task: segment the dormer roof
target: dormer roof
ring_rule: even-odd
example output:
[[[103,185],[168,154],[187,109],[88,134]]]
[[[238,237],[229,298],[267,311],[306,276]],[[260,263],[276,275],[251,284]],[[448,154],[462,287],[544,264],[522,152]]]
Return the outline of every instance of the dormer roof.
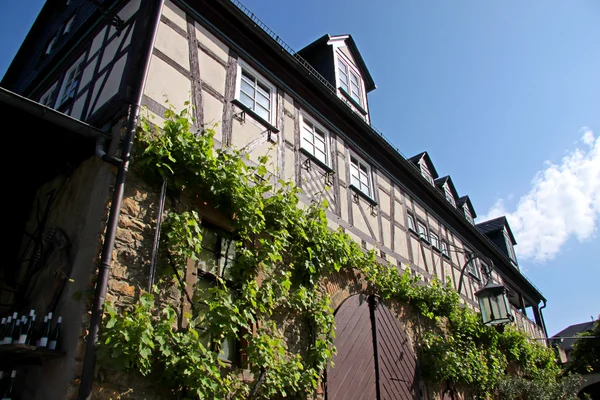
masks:
[[[443,187],[445,183],[446,184],[447,183],[456,201],[459,197],[454,185],[449,175],[446,176],[436,179],[435,180],[435,186],[444,191]]]
[[[505,216],[503,216],[487,221],[476,224],[476,226],[481,232],[485,234],[497,232],[501,232],[504,228],[507,231],[513,245],[517,244],[516,240]]]
[[[466,205],[468,207],[471,214],[472,218],[476,218],[477,216],[471,201],[468,195],[467,195],[460,197],[457,202],[457,207],[462,207]]]
[[[430,173],[433,179],[437,179],[439,175],[438,174],[432,162],[430,157],[426,151],[424,151],[410,158],[407,160],[418,166],[421,161],[425,162]]]
[[[320,69],[313,65],[319,62],[315,58],[314,54],[321,54],[323,50],[330,46],[330,41],[335,40],[343,40],[351,53],[364,81],[365,87],[367,93],[375,89],[376,87],[375,83],[362,57],[354,40],[350,34],[342,35],[333,35],[326,34],[298,51],[298,54],[304,58],[314,66],[318,70]]]

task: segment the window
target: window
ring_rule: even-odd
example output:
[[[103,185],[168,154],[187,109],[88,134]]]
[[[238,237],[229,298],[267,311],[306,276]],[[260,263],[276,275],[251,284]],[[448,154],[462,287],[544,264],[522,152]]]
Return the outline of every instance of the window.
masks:
[[[473,257],[469,263],[469,266],[467,267],[469,274],[476,278],[478,280],[482,279],[481,278],[479,269],[477,265],[477,258],[474,257],[472,253],[468,253],[467,252],[466,257]]]
[[[198,277],[197,288],[203,290],[210,288],[217,276],[226,280],[230,278],[229,271],[231,266],[235,259],[235,243],[232,239],[215,229],[203,225],[202,232],[202,250],[196,263],[198,270]],[[227,338],[221,343],[219,357],[223,360],[234,361],[236,357],[236,349],[237,341],[235,337]],[[197,318],[202,323],[204,311],[201,306]]]
[[[442,241],[441,244],[441,253],[446,256],[449,257],[448,249],[447,244],[445,241]]]
[[[474,223],[474,221],[471,214],[469,209],[468,208],[466,204],[465,203],[464,209],[464,213],[467,220],[473,225]]]
[[[413,215],[407,214],[407,221],[408,229],[413,230],[411,231],[416,231],[415,227],[415,223]]]
[[[421,160],[420,165],[420,170],[423,177],[432,185],[434,185],[434,181],[432,176],[425,162]]]
[[[351,98],[355,100],[358,104],[362,106],[361,95],[361,83],[359,75],[354,72],[345,61],[343,61],[338,55],[338,69],[339,87],[340,87],[349,94]]]
[[[515,264],[516,262],[516,256],[515,254],[513,245],[511,240],[506,230],[504,230],[504,234],[507,250],[510,258]]]
[[[421,222],[419,220],[418,225],[418,233],[421,238],[427,240],[429,240],[427,226]]]
[[[231,239],[220,233],[217,230],[203,226],[202,251],[197,262],[197,265],[202,274],[208,274],[209,277],[219,277],[225,279],[229,279],[229,268],[232,264],[235,258],[235,243]]]
[[[301,123],[302,129],[301,138],[302,136],[301,144],[302,148],[312,155],[318,160],[324,164],[329,166],[327,152],[328,148],[327,143],[327,131],[319,125],[314,122],[303,115],[301,115]]]
[[[57,36],[56,34],[48,41],[48,45],[47,43],[45,54],[48,55],[53,51],[57,41]]]
[[[430,241],[433,247],[437,248],[441,247],[439,245],[439,238],[436,233],[430,232]]]
[[[77,93],[78,88],[82,73],[82,66],[84,57],[82,57],[69,69],[65,75],[60,93],[56,107],[59,107],[63,104],[70,99],[74,99]]]
[[[52,107],[54,105],[56,93],[58,88],[58,84],[56,83],[52,85],[52,86],[40,99],[39,103],[48,107]]]
[[[456,207],[456,203],[453,195],[447,183],[444,187],[445,195],[446,199],[455,207]]]
[[[245,63],[241,59],[238,63],[238,72],[236,86],[236,99],[255,113],[261,118],[270,124],[274,125],[275,117],[276,91],[275,87]]]
[[[75,19],[75,15],[72,15],[67,21],[65,24],[63,32],[63,34],[66,34],[70,32],[72,28]]]
[[[351,183],[354,187],[369,197],[372,197],[371,180],[370,167],[356,156],[351,155],[350,159],[350,163]]]

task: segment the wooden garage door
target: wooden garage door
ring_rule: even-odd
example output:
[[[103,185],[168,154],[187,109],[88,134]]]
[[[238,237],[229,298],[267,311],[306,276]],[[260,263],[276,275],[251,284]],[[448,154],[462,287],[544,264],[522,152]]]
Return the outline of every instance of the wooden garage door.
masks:
[[[364,295],[355,295],[345,301],[336,313],[336,340],[337,354],[333,359],[334,367],[329,369],[327,375],[327,400],[361,399],[366,400],[376,399],[378,400],[389,399],[410,400],[417,399],[416,394],[417,371],[415,359],[408,345],[407,336],[399,323],[387,307],[375,298]]]

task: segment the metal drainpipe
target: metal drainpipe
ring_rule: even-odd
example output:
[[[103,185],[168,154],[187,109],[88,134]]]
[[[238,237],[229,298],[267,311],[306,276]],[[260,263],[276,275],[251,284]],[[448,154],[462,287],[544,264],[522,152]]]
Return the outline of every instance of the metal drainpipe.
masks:
[[[547,305],[545,298],[543,301],[543,306],[539,308],[539,314],[541,318],[542,326],[546,339],[548,336],[544,318],[542,311],[542,309],[546,307]]]
[[[113,249],[115,241],[126,177],[128,171],[139,109],[143,93],[144,84],[148,73],[152,51],[157,33],[164,0],[156,0],[157,7],[150,26],[151,38],[148,42],[143,57],[143,74],[139,77],[134,94],[135,103],[129,105],[129,112],[125,135],[123,140],[122,155],[122,161],[119,166],[117,174],[101,257],[95,291],[90,322],[86,344],[86,350],[83,365],[78,400],[85,400],[90,398],[93,384],[96,359],[96,346],[106,295]]]

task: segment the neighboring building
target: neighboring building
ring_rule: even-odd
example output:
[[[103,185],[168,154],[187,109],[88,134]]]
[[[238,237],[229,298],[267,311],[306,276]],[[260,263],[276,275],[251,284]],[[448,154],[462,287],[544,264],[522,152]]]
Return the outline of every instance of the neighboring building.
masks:
[[[582,371],[577,368],[573,369],[573,345],[581,333],[600,333],[600,329],[596,325],[600,323],[600,316],[597,320],[571,325],[549,338],[549,344],[558,350],[561,363],[569,370],[583,374],[584,382],[580,390],[580,397],[584,398],[583,394],[589,395],[592,400],[596,400],[600,399],[600,373],[596,370],[586,371]],[[580,339],[590,341],[586,349],[591,349],[591,352],[595,351],[596,357],[595,356],[596,363],[600,358],[600,337],[597,336],[592,339]],[[599,368],[595,364],[594,368]],[[594,359],[593,355],[590,359]]]
[[[117,154],[121,132],[130,129],[138,100],[160,124],[166,98],[179,110],[191,98],[198,128],[216,125],[216,146],[245,147],[251,162],[268,153],[274,159],[271,174],[293,181],[305,191],[300,200],[308,204],[315,196],[326,196],[329,206],[327,213],[332,228],[341,227],[366,249],[376,249],[382,262],[388,261],[402,270],[410,269],[428,281],[436,277],[458,289],[461,271],[471,253],[485,255],[471,260],[460,293],[465,304],[478,308],[474,293],[482,286],[482,268],[494,266],[492,279],[507,286],[513,314],[520,327],[536,338],[546,336],[541,310],[547,301],[540,292],[519,270],[513,248],[516,243],[505,217],[475,225],[476,212],[468,196],[460,197],[449,175],[440,178],[427,152],[405,160],[370,124],[368,94],[376,87],[351,35],[323,36],[296,53],[236,0],[153,2],[128,1],[48,0],[2,82],[2,87],[44,105],[35,104],[2,90],[8,100],[2,112],[37,113],[39,125],[28,126],[27,134],[14,135],[14,149],[27,149],[29,169],[13,168],[17,190],[13,192],[14,210],[8,230],[28,233],[13,237],[8,261],[1,266],[3,308],[35,306],[65,315],[65,358],[34,371],[28,387],[30,398],[71,399],[76,392],[84,352],[83,336],[89,323],[87,302],[77,300],[93,284],[115,170],[94,155],[94,147],[103,160],[119,163],[106,153]],[[133,175],[126,185],[107,297],[118,304],[130,304],[147,278],[148,253],[156,224],[157,191]],[[328,398],[343,398],[355,373],[378,375],[362,390],[371,391],[377,385],[392,384],[395,392],[421,398],[428,392],[418,378],[411,333],[391,310],[381,303],[375,310],[404,343],[393,350],[405,354],[398,364],[399,354],[390,354],[390,371],[375,371],[374,363],[359,371],[340,361],[327,377]],[[339,331],[350,324],[373,335],[368,313],[365,321],[340,318],[374,307],[343,281],[329,285]],[[338,361],[353,351],[351,343],[338,347]],[[403,374],[403,382],[384,379],[386,373]],[[201,217],[218,225],[218,219],[205,210]],[[43,127],[50,116],[58,121],[52,130]],[[362,356],[372,359],[374,348],[366,346]],[[105,381],[98,391],[118,384]],[[378,334],[377,346],[390,339]],[[533,313],[535,322],[525,317],[528,307]],[[92,140],[77,139],[87,131]],[[155,38],[153,21],[159,21]]]

